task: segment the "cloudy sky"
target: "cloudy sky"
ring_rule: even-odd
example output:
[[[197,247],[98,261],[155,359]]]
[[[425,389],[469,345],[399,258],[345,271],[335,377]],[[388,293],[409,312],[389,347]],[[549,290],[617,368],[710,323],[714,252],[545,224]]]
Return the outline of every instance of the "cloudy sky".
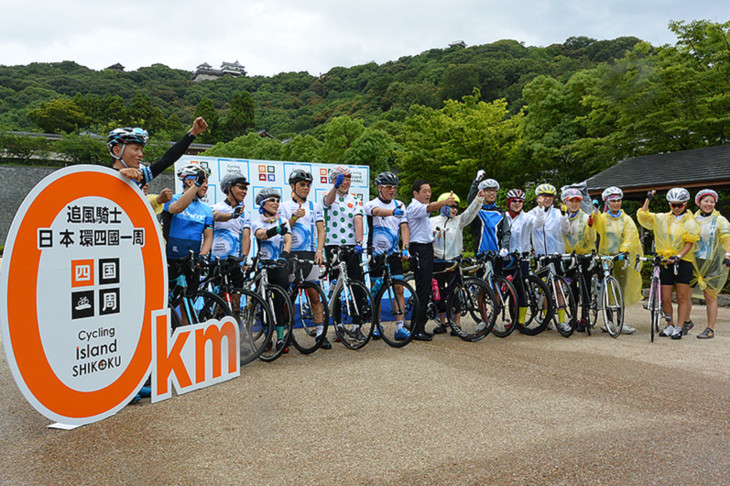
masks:
[[[213,0],[208,2],[185,0],[132,0],[104,2],[96,0],[27,0],[23,2],[7,0],[0,25],[0,65],[11,65],[72,60],[96,70],[120,62],[129,70],[157,63],[191,71],[204,61],[217,68],[222,61],[240,61],[251,75],[272,75],[280,72],[301,71],[319,74],[335,66],[352,66],[373,61],[382,63],[461,40],[470,45],[486,44],[502,39],[514,39],[533,46],[546,46],[579,35],[609,40],[621,36],[636,36],[655,45],[675,43],[676,39],[667,27],[670,20],[708,19],[715,22],[726,22],[730,16],[727,0],[439,0],[265,0]]]

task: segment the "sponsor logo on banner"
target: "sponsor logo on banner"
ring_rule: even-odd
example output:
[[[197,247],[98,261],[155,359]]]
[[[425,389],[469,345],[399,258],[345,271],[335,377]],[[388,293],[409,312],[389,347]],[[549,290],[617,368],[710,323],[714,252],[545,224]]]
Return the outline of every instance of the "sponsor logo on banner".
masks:
[[[79,425],[97,421],[116,413],[135,396],[152,371],[154,385],[175,376],[174,385],[179,394],[239,375],[237,328],[234,320],[212,321],[173,334],[173,341],[161,345],[155,334],[164,326],[166,336],[170,336],[167,303],[167,275],[163,244],[155,216],[144,195],[129,181],[110,169],[92,166],[73,166],[55,172],[39,183],[24,200],[11,226],[0,271],[0,329],[10,370],[23,395],[44,416],[63,424]],[[160,363],[174,363],[170,368],[156,369]],[[185,343],[192,343],[196,351],[186,351]],[[152,400],[157,401],[168,396],[161,393]],[[185,379],[193,376],[193,382],[188,387]]]

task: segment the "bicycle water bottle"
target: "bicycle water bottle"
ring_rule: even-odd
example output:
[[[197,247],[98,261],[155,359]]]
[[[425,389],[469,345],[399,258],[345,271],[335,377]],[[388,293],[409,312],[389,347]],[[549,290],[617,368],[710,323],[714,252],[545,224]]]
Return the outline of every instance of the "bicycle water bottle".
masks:
[[[438,283],[437,281],[434,277],[432,280],[432,292],[435,303],[436,302],[440,301],[440,293]]]

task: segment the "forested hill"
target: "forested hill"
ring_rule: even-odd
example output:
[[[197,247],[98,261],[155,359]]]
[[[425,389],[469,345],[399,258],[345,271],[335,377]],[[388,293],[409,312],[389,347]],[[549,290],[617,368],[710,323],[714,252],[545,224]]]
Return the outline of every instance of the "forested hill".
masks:
[[[465,47],[434,48],[415,56],[408,56],[379,65],[374,62],[352,67],[335,67],[320,75],[298,72],[281,73],[274,76],[228,77],[193,84],[193,73],[157,64],[130,72],[95,71],[70,61],[55,63],[35,63],[25,66],[0,66],[0,129],[55,131],[90,130],[100,132],[114,124],[144,124],[153,131],[169,128],[174,131],[191,121],[197,105],[210,99],[223,123],[226,118],[235,94],[245,91],[251,94],[255,110],[255,121],[244,128],[264,129],[279,138],[316,132],[316,128],[336,116],[345,115],[361,119],[368,125],[381,118],[398,119],[413,103],[439,109],[446,99],[459,100],[478,86],[483,100],[490,101],[503,98],[508,102],[510,114],[517,113],[524,104],[521,92],[526,84],[540,74],[566,81],[576,71],[621,58],[640,41],[635,37],[624,37],[612,40],[596,40],[584,37],[571,37],[563,43],[544,47],[526,47],[517,41],[503,40],[484,45]],[[57,110],[69,112],[63,121],[54,120],[51,114],[36,113],[29,118],[27,114],[45,102],[61,98],[75,99],[75,103],[58,104]],[[228,133],[221,129],[207,141],[227,141],[241,133]],[[117,61],[110,58],[109,65]]]

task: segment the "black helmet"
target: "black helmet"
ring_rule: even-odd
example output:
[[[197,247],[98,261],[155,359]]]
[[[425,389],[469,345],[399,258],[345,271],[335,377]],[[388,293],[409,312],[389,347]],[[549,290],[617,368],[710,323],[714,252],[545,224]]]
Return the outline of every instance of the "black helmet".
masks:
[[[236,184],[241,184],[248,185],[247,179],[239,173],[227,173],[223,178],[220,183],[220,188],[224,194],[228,194],[230,187]]]
[[[300,181],[310,182],[310,184],[313,180],[312,175],[308,172],[302,169],[297,168],[292,171],[289,177],[289,184],[295,184]]]
[[[398,185],[399,181],[398,176],[392,172],[382,172],[376,177],[375,182],[376,185]]]
[[[274,197],[280,199],[280,194],[277,189],[268,187],[270,188],[265,188],[261,189],[259,193],[256,195],[255,202],[257,206],[261,206],[264,202],[270,198]]]

